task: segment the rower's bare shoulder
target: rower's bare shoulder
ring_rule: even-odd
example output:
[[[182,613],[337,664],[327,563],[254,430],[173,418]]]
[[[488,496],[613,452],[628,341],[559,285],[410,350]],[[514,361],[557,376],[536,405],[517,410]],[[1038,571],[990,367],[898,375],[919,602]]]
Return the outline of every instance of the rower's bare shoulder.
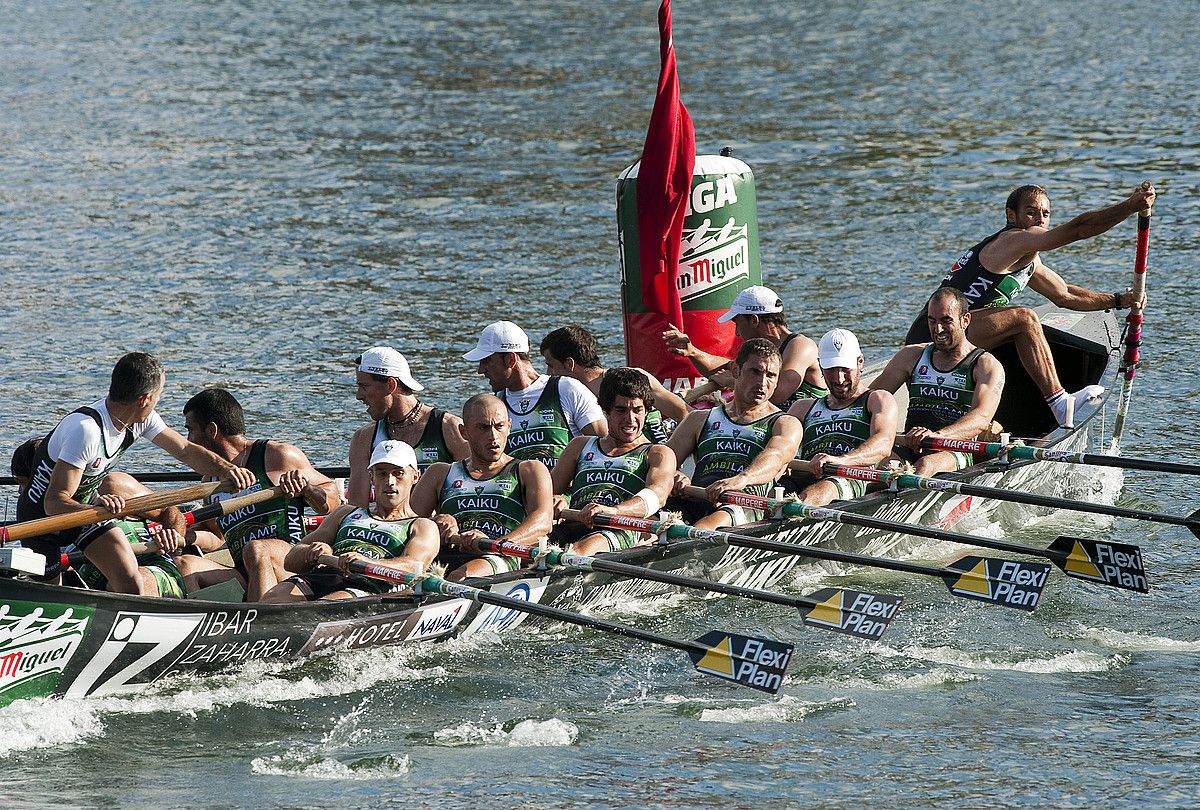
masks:
[[[785,367],[796,367],[802,364],[806,367],[816,361],[818,347],[816,341],[806,335],[799,333],[795,333],[795,337],[788,342],[781,359],[781,364]]]

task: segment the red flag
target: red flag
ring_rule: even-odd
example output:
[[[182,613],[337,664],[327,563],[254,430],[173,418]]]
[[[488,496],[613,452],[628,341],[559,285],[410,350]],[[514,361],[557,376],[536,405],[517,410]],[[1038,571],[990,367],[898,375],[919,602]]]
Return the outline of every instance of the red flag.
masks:
[[[643,301],[647,309],[662,315],[664,320],[685,329],[677,281],[681,239],[695,159],[695,138],[691,119],[680,99],[678,78],[672,38],[670,0],[663,0],[659,10],[660,50],[661,66],[657,92],[636,181],[639,251]]]

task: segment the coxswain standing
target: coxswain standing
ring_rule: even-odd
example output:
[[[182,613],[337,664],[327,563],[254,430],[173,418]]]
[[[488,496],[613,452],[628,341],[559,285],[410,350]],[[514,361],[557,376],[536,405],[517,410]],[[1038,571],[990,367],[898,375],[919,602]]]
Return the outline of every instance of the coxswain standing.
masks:
[[[256,601],[288,574],[283,564],[289,548],[303,539],[303,511],[306,504],[320,515],[325,515],[343,502],[333,481],[315,469],[303,451],[293,445],[278,441],[247,438],[243,408],[230,392],[219,388],[208,388],[194,395],[184,406],[185,421],[190,439],[225,460],[242,465],[253,473],[253,482],[238,492],[213,496],[214,500],[236,497],[278,485],[283,488],[285,495],[243,508],[211,521],[208,527],[224,540],[238,573],[246,581],[246,601]]]
[[[518,460],[537,459],[551,470],[571,439],[581,434],[603,436],[605,429],[603,414],[592,392],[576,379],[539,374],[530,363],[528,336],[515,324],[505,320],[490,325],[483,330],[475,348],[464,355],[464,359],[478,362],[478,372],[487,378],[493,390],[506,406],[513,423],[508,438],[507,452]]]
[[[372,421],[356,430],[351,439],[349,453],[350,475],[347,488],[347,501],[365,507],[370,500],[370,476],[367,466],[374,448],[388,439],[403,441],[414,449],[420,472],[437,462],[450,462],[466,457],[468,450],[459,430],[461,422],[457,416],[421,402],[417,395],[426,389],[413,378],[406,358],[394,348],[379,346],[368,349],[353,360],[356,366],[356,399],[364,404]]]
[[[784,480],[799,493],[800,500],[811,506],[823,506],[835,500],[846,500],[866,494],[866,482],[848,478],[824,475],[824,464],[874,466],[891,455],[897,427],[897,406],[892,393],[882,390],[869,390],[860,377],[864,361],[857,337],[849,330],[837,328],[827,332],[818,343],[818,358],[829,393],[820,398],[800,400],[788,412],[802,422],[803,439],[797,456],[808,463],[808,469],[795,471]]]
[[[990,350],[1012,339],[1025,370],[1041,392],[1060,427],[1067,425],[1067,414],[1091,397],[1099,397],[1104,388],[1092,384],[1077,392],[1067,393],[1060,382],[1054,360],[1037,314],[1030,308],[1010,305],[1013,298],[1028,285],[1057,306],[1076,311],[1096,311],[1145,305],[1144,295],[1139,299],[1130,291],[1103,293],[1070,284],[1042,262],[1040,253],[1100,235],[1136,213],[1149,209],[1157,195],[1149,182],[1142,183],[1124,202],[1084,213],[1063,224],[1050,229],[1050,204],[1046,189],[1036,185],[1020,186],[1009,195],[1005,207],[1006,227],[963,252],[941,283],[941,287],[962,290],[973,314],[966,337],[974,344]],[[910,329],[905,343],[914,344],[930,340],[925,311],[921,313]],[[1068,399],[1074,399],[1074,407],[1069,406]]]
[[[600,363],[596,338],[584,327],[573,324],[552,331],[542,340],[539,348],[550,374],[573,378],[584,384],[598,398],[602,378],[607,371]],[[666,389],[653,375],[642,369],[635,369],[646,378],[651,390],[653,404],[646,413],[644,433],[650,441],[660,444],[666,441],[674,427],[685,418],[690,410],[684,400]]]
[[[625,530],[594,526],[593,518],[598,515],[622,515],[642,518],[655,514],[665,502],[672,488],[676,464],[674,452],[665,445],[651,443],[643,432],[647,411],[655,406],[654,394],[644,371],[631,368],[615,368],[605,372],[599,384],[599,403],[605,415],[608,432],[606,437],[582,436],[572,439],[551,474],[558,505],[582,511],[582,522],[569,521],[556,525],[549,539],[559,545],[570,545],[570,550],[586,555],[629,548],[654,537]]]
[[[64,417],[39,446],[33,460],[30,484],[18,498],[17,519],[23,521],[87,510],[98,506],[118,515],[125,508],[125,499],[117,494],[100,494],[100,486],[121,457],[138,438],[145,437],[196,472],[221,479],[238,489],[254,484],[253,473],[188,440],[166,425],[155,409],[165,388],[165,372],[159,360],[148,354],[137,352],[121,356],[113,370],[107,396]],[[61,575],[60,549],[73,544],[101,571],[112,592],[148,595],[127,536],[110,520],[22,541],[24,545],[47,556],[45,580],[57,583]]]
[[[777,347],[781,358],[781,369],[771,401],[785,411],[799,399],[820,397],[825,394],[824,382],[817,360],[817,345],[812,339],[788,328],[782,299],[766,286],[751,286],[738,293],[730,309],[717,319],[719,323],[734,322],[736,335],[744,341],[757,338],[766,339]],[[678,329],[672,328],[663,333],[663,340],[670,352],[688,359],[698,372],[723,388],[732,388],[731,360],[704,352],[695,346],[687,335]]]
[[[417,458],[412,448],[402,441],[386,440],[374,447],[368,466],[375,495],[375,502],[369,508],[347,503],[337,508],[299,544],[290,548],[285,560],[287,570],[299,573],[282,581],[263,596],[263,602],[289,602],[346,599],[395,590],[393,584],[351,573],[350,564],[355,561],[370,561],[392,569],[419,574],[428,570],[439,549],[438,529],[432,520],[417,516],[410,506],[410,495],[419,475]],[[338,556],[339,567],[321,565],[321,556]]]
[[[926,476],[958,470],[975,462],[965,453],[921,449],[922,440],[929,438],[973,439],[990,428],[1001,398],[1005,377],[1003,366],[994,356],[973,345],[966,336],[973,315],[962,292],[952,287],[942,287],[931,296],[926,307],[928,327],[933,339],[931,343],[904,346],[891,360],[869,387],[894,393],[903,385],[907,385],[908,397],[906,432],[896,440],[896,455],[901,460],[913,462],[917,473]]]
[[[743,490],[756,494],[765,494],[795,455],[802,437],[802,429],[798,420],[784,413],[771,402],[780,371],[779,349],[770,340],[755,338],[743,343],[733,364],[733,400],[727,404],[691,413],[675,431],[668,444],[679,460],[694,454],[696,467],[691,480],[706,489],[711,505],[691,500],[673,498],[669,506],[683,512],[687,522],[702,528],[713,529],[760,520],[765,516],[761,511],[733,505],[720,505],[719,496],[725,492]],[[683,473],[676,472],[675,495],[691,482]]]
[[[424,473],[413,492],[412,507],[417,514],[433,518],[438,525],[443,548],[437,559],[450,569],[447,579],[456,580],[517,570],[523,562],[517,557],[479,552],[473,541],[480,539],[504,539],[528,546],[536,545],[546,538],[551,528],[553,509],[550,473],[539,460],[517,460],[505,452],[510,417],[503,402],[490,393],[472,396],[463,406],[463,434],[470,451],[468,458],[451,464],[437,463]]]

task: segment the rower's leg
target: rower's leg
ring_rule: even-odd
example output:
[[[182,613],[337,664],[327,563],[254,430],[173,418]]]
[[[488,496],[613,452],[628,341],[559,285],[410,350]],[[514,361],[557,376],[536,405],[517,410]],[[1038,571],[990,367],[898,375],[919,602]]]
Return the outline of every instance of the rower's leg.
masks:
[[[288,551],[291,547],[287,542],[274,538],[252,540],[242,549],[242,559],[248,573],[248,579],[246,589],[246,602],[258,601],[280,581],[291,575],[284,567],[283,563]]]
[[[734,523],[732,515],[724,509],[717,509],[717,510],[695,522],[694,527],[701,529],[707,529],[711,530],[731,527]]]
[[[972,319],[966,334],[969,341],[985,349],[992,349],[1010,339],[1014,342],[1023,366],[1044,397],[1048,397],[1062,390],[1051,350],[1043,332],[1040,321],[1034,311],[1025,307],[1003,307],[999,308],[975,310],[971,312]]]
[[[156,578],[152,572],[146,567],[139,567],[138,572],[141,585],[141,594],[148,596],[159,596],[161,595]]]
[[[452,582],[459,582],[466,578],[490,576],[495,573],[494,567],[486,560],[479,558],[467,562],[445,576],[446,580]]]
[[[185,588],[188,593],[233,579],[241,580],[240,574],[234,569],[195,555],[185,554],[175,558],[175,564],[183,576]],[[242,581],[243,589],[246,584]]]
[[[840,497],[835,483],[831,480],[823,479],[810,485],[803,490],[799,497],[804,504],[814,507],[825,506]]]
[[[959,457],[950,452],[935,452],[919,457],[914,464],[916,475],[929,477],[944,472],[951,472],[960,469]]]
[[[107,580],[109,592],[143,595],[152,595],[146,591],[135,555],[130,544],[123,531],[113,526],[90,541],[84,549],[84,556],[97,567]]]
[[[286,580],[279,583],[262,595],[260,599],[254,600],[264,603],[290,603],[307,601],[309,597],[304,592],[293,580]]]

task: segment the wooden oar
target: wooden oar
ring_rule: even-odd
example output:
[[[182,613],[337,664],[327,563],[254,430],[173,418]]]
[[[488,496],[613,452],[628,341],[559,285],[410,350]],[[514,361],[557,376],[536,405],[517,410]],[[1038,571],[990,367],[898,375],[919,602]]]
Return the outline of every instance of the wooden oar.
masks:
[[[568,566],[635,579],[653,581],[684,588],[719,593],[801,609],[803,622],[815,627],[873,640],[880,638],[895,615],[903,597],[842,589],[825,588],[809,597],[799,597],[651,569],[646,567],[565,552],[556,548],[529,547],[503,540],[475,540],[479,551],[494,552],[559,566]],[[575,510],[565,510],[562,516],[570,520],[578,520],[581,514]],[[600,515],[594,520],[598,526],[611,525],[608,521],[610,516]]]
[[[31,520],[0,527],[0,542],[40,536],[128,515],[134,515],[176,505],[192,500],[200,499],[227,488],[226,481],[213,481],[132,498],[125,501],[125,509],[118,515],[99,507],[90,507],[83,510]]]
[[[1200,509],[1185,517],[1146,510],[1092,503],[1057,497],[964,483],[951,480],[887,472],[887,482],[902,488],[916,488],[989,498],[1052,508],[1184,526],[1200,539]],[[848,477],[855,477],[861,480],[883,481],[871,474],[878,471],[848,473]],[[854,471],[860,468],[847,468]]]
[[[592,617],[551,606],[499,594],[460,583],[453,583],[431,574],[416,574],[361,560],[352,560],[348,566],[352,572],[363,576],[415,587],[420,593],[439,593],[598,630],[687,652],[698,671],[772,694],[778,693],[795,645],[767,639],[714,630],[692,641],[657,634],[628,625]],[[333,567],[341,565],[338,557],[324,554],[320,559],[321,564]]]
[[[1018,445],[1005,445],[1000,443],[930,437],[922,440],[922,448],[963,452],[987,458],[1003,457],[1009,460],[1032,460],[1118,468],[1157,472],[1200,475],[1200,465],[1114,455],[1073,452]]]
[[[1139,351],[1141,343],[1141,329],[1144,321],[1142,308],[1135,304],[1126,316],[1125,352],[1121,366],[1121,371],[1124,377],[1112,434],[1111,448],[1114,453],[1118,451],[1131,399],[1133,382],[1139,360]],[[1139,214],[1137,224],[1137,241],[1136,245],[1134,275],[1132,291],[1138,301],[1144,293],[1147,265],[1150,228],[1152,209],[1148,208]]]
[[[186,525],[190,526],[209,520],[225,516],[235,511],[285,495],[283,488],[277,485],[240,496],[223,499],[207,505],[182,513]],[[139,555],[159,551],[159,546],[151,541],[130,544],[134,554]],[[62,554],[62,565],[70,564],[77,565],[85,560],[84,551],[74,551]]]
[[[702,529],[684,524],[648,521],[619,517],[613,519],[612,525],[642,531],[665,532],[668,537],[726,543],[730,545],[930,576],[941,579],[953,595],[1027,611],[1035,609],[1043,591],[1050,565],[1013,560],[967,556],[945,567],[933,567],[891,559],[774,541],[734,532]],[[847,514],[835,510],[819,509],[796,503],[738,492],[727,492],[722,495],[722,502],[765,510],[782,509],[788,514],[838,522]],[[908,525],[885,521],[888,531],[907,533]],[[685,495],[704,499],[704,489],[693,486],[685,488]]]

